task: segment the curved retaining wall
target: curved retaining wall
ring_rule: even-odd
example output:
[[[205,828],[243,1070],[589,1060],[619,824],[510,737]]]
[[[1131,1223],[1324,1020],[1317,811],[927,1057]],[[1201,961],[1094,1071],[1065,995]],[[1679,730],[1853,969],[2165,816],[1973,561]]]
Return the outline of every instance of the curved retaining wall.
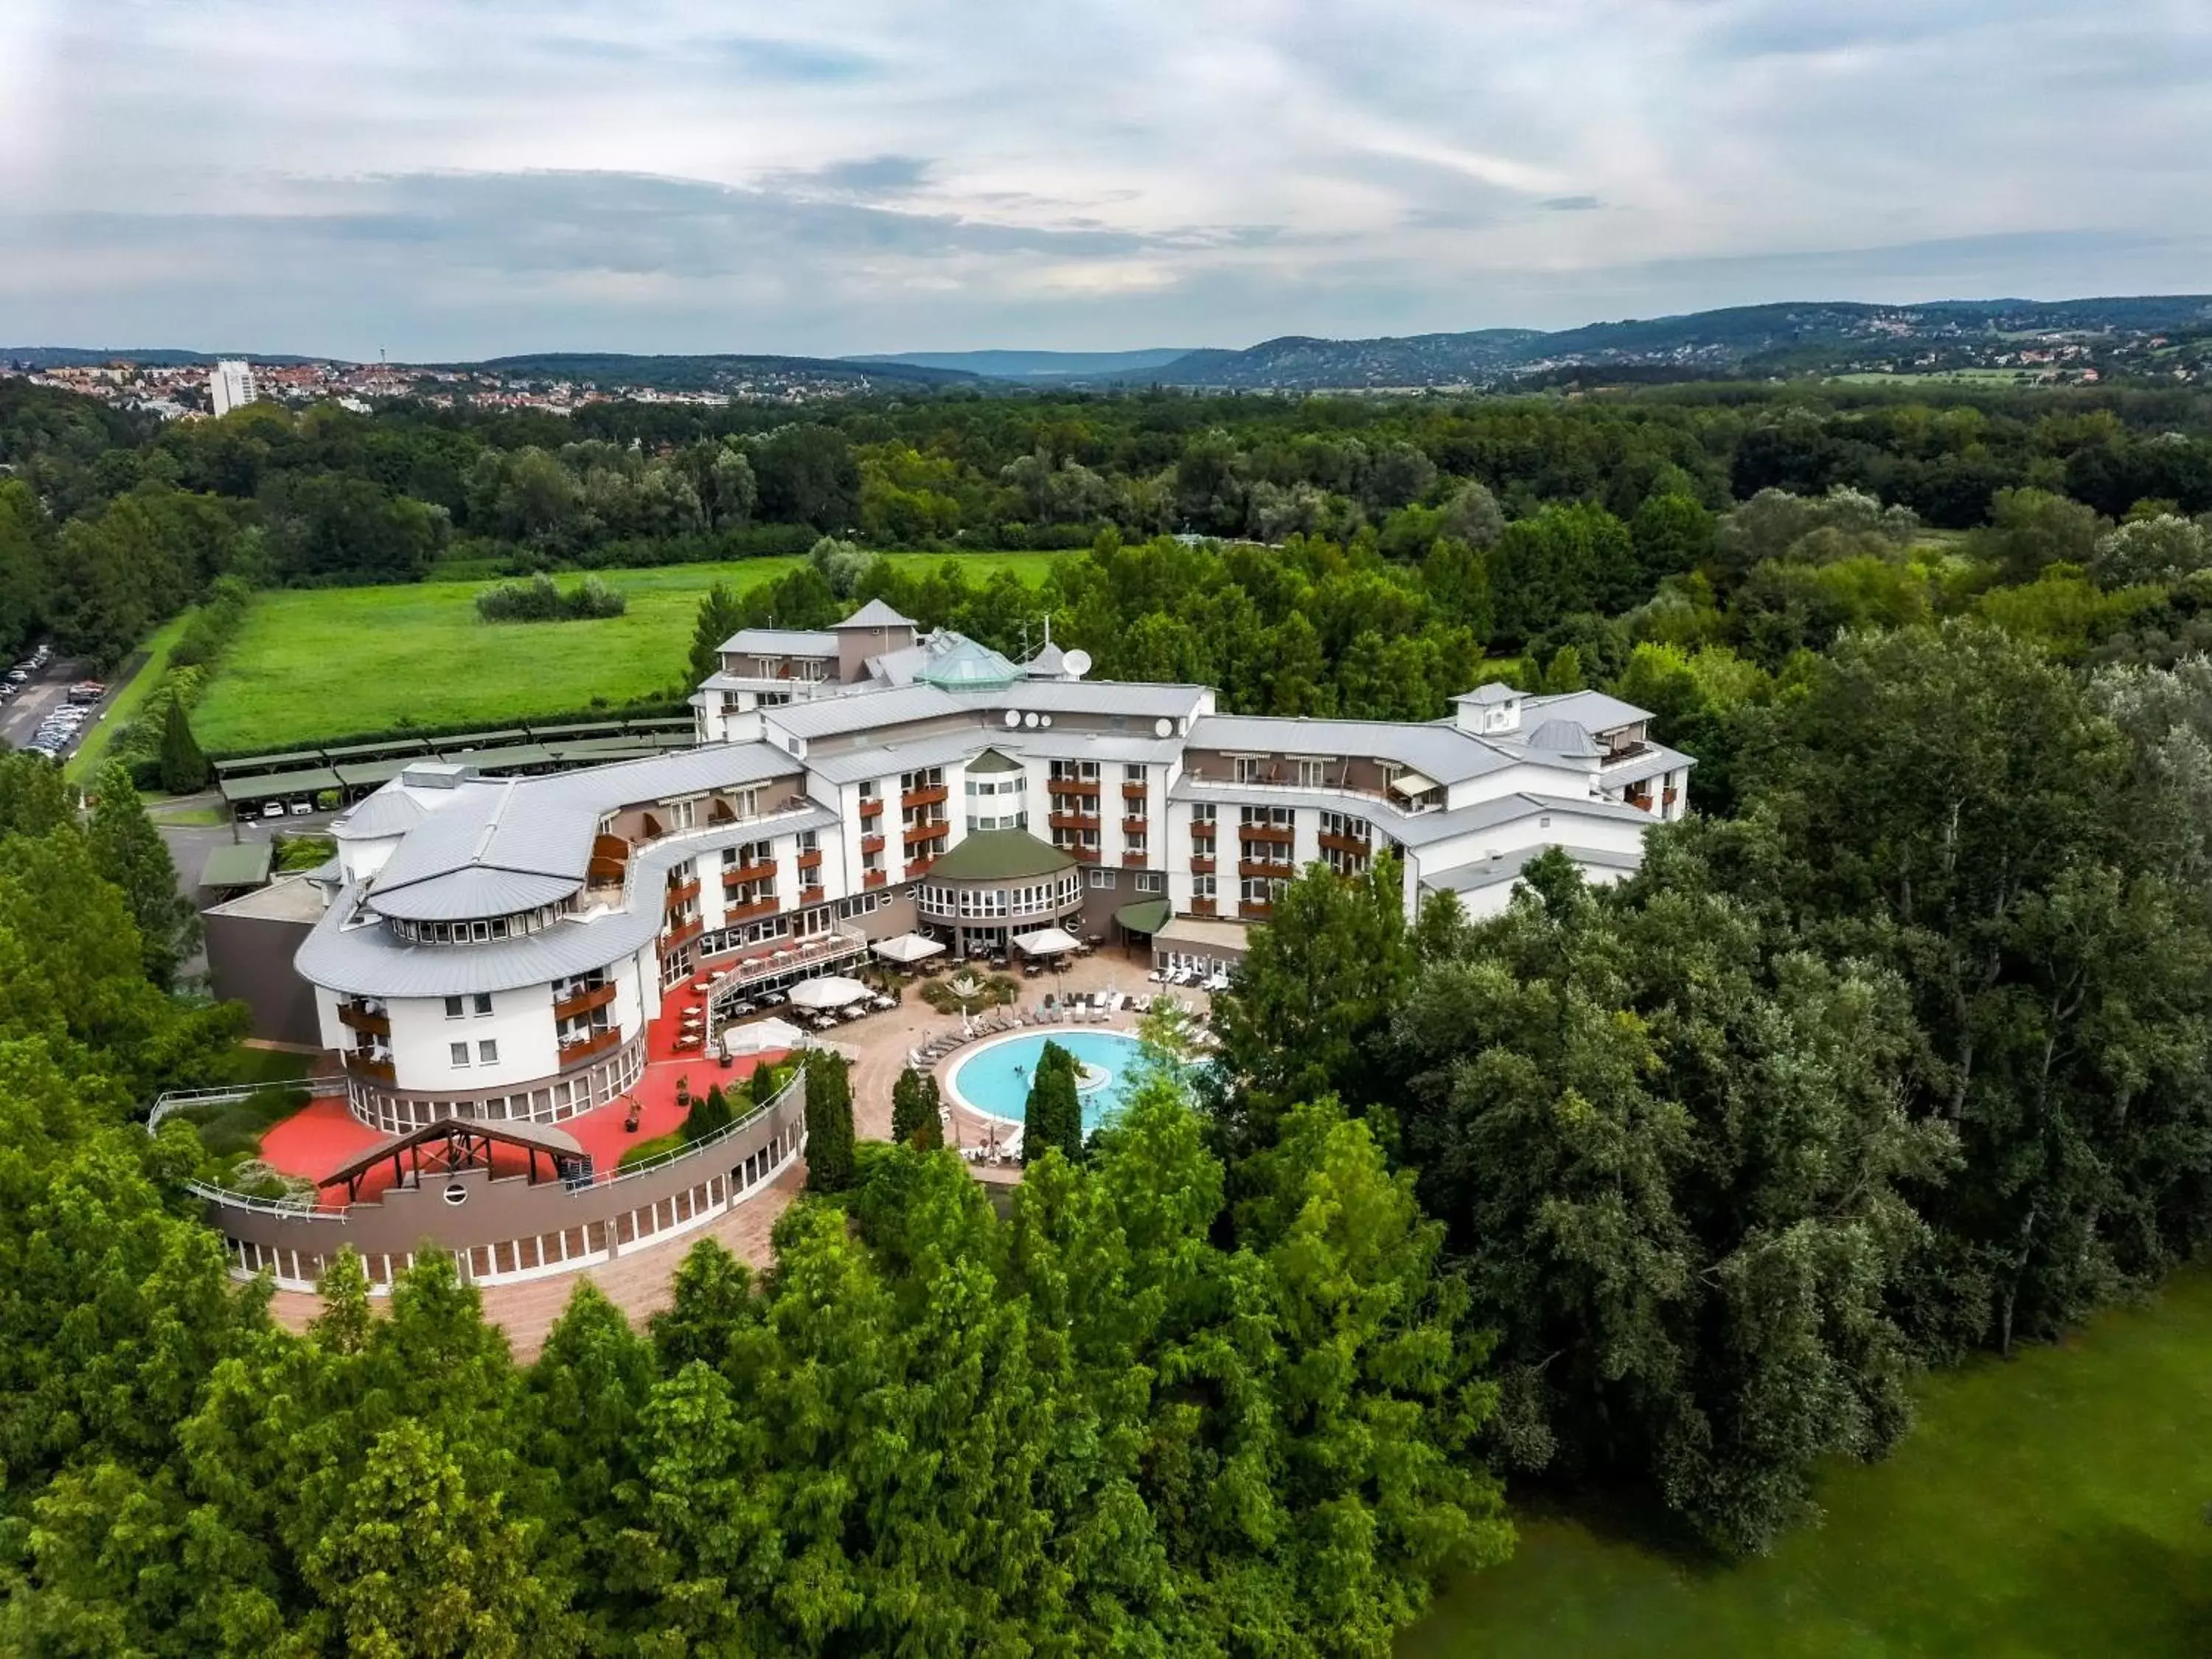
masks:
[[[803,1071],[769,1104],[714,1139],[648,1165],[574,1186],[470,1169],[388,1191],[379,1200],[330,1211],[293,1208],[195,1183],[207,1220],[225,1237],[235,1278],[270,1272],[281,1288],[311,1291],[341,1249],[349,1245],[363,1258],[373,1290],[382,1291],[424,1249],[444,1249],[453,1255],[464,1277],[481,1284],[500,1284],[573,1272],[694,1230],[758,1194],[802,1157],[805,1139],[805,1078]]]

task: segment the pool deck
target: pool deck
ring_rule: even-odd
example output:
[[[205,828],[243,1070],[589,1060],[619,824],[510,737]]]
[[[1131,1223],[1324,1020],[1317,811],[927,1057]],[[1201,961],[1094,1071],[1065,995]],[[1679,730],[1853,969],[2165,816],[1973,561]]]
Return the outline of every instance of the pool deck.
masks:
[[[534,1359],[580,1280],[587,1277],[640,1328],[669,1302],[671,1280],[684,1254],[702,1238],[711,1237],[758,1269],[772,1266],[771,1232],[775,1221],[803,1188],[803,1163],[775,1185],[697,1231],[574,1274],[481,1289],[485,1318],[503,1328],[518,1360]],[[910,1051],[961,1025],[959,1017],[939,1014],[910,987],[899,1006],[834,1030],[826,1040],[851,1060],[856,1133],[862,1138],[887,1141],[890,1135],[892,1089]],[[1032,1008],[1047,994],[1117,990],[1132,994],[1161,990],[1148,981],[1149,959],[1109,949],[1075,961],[1063,973],[1020,980],[1021,1006]],[[1004,1121],[954,1108],[951,1143],[961,1147],[988,1147],[1006,1135]],[[277,1291],[271,1304],[274,1316],[289,1328],[301,1328],[319,1311],[319,1298],[308,1292]],[[1056,1031],[1132,1031],[1138,1018],[1124,1010],[1099,1024],[1031,1028],[1048,1036]],[[1018,1164],[975,1164],[976,1178],[993,1186],[1019,1182]],[[1202,1015],[1210,1005],[1206,993],[1181,988],[1172,993]],[[940,1087],[968,1048],[956,1049],[934,1068]],[[728,1079],[692,1059],[691,1081]],[[654,1050],[655,1068],[675,1057]]]

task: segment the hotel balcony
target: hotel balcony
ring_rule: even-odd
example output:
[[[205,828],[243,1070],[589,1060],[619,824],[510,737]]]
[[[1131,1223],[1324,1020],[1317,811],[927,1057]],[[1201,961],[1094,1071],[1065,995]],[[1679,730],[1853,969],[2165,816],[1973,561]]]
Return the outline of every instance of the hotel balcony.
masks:
[[[596,987],[584,988],[554,1002],[553,1010],[556,1021],[566,1021],[612,1004],[617,994],[617,985],[610,982]]]
[[[1100,793],[1100,784],[1096,779],[1087,780],[1070,778],[1052,778],[1047,780],[1046,787],[1048,793],[1095,798]]]
[[[702,887],[700,880],[696,878],[684,883],[670,884],[666,890],[664,903],[665,909],[674,910],[695,901],[700,896]]]
[[[823,859],[820,848],[799,850],[796,861],[798,868],[802,871],[818,870]]]
[[[337,1012],[340,1021],[355,1031],[374,1036],[389,1037],[391,1028],[389,1015],[381,1004],[360,1001],[348,1001],[340,1003]]]
[[[902,810],[911,811],[927,806],[943,805],[948,800],[948,788],[945,786],[939,785],[903,791],[901,797]]]
[[[356,1049],[342,1053],[341,1058],[343,1067],[349,1073],[365,1078],[389,1085],[396,1085],[396,1073],[392,1061],[387,1058],[380,1059],[364,1051]]]
[[[721,874],[726,890],[730,888],[762,881],[772,881],[777,871],[776,862],[771,860],[762,863],[725,866]]]
[[[860,851],[864,856],[883,853],[885,844],[885,837],[881,834],[868,834],[860,838]]]
[[[825,889],[818,884],[804,888],[801,892],[800,902],[802,905],[813,905],[823,902],[825,896]]]
[[[659,948],[662,955],[672,954],[699,937],[703,931],[703,917],[693,916],[670,927],[661,937]]]
[[[881,797],[863,798],[859,804],[859,815],[864,821],[881,815],[884,803]]]
[[[1212,898],[1194,898],[1190,904],[1190,914],[1201,916],[1211,916],[1216,915],[1216,901]]]
[[[1189,870],[1195,874],[1213,874],[1216,869],[1216,860],[1211,854],[1194,854],[1189,862]]]
[[[910,852],[917,846],[933,839],[940,839],[949,832],[949,822],[940,818],[906,826],[903,837],[905,847]]]
[[[1049,828],[1058,830],[1096,831],[1102,827],[1103,820],[1095,813],[1054,812],[1048,815],[1048,821]]]
[[[1237,866],[1239,877],[1249,878],[1267,878],[1288,881],[1296,876],[1296,866],[1285,861],[1272,860],[1240,860]]]
[[[1122,795],[1125,801],[1144,801],[1148,794],[1148,784],[1142,782],[1125,782],[1122,787]]]
[[[1124,868],[1142,870],[1148,867],[1148,855],[1143,849],[1126,850],[1122,854],[1121,864]]]
[[[1238,834],[1243,840],[1264,842],[1287,846],[1293,843],[1296,830],[1291,827],[1251,823],[1238,825]]]
[[[611,1026],[593,1031],[590,1036],[561,1042],[559,1046],[559,1064],[564,1069],[586,1062],[618,1048],[623,1040],[620,1027]]]
[[[732,924],[772,915],[777,913],[778,906],[776,897],[772,893],[726,908],[725,924]]]
[[[875,889],[884,887],[888,883],[888,871],[882,869],[873,869],[864,872],[863,884],[865,889]]]
[[[1323,832],[1319,837],[1319,844],[1322,848],[1362,858],[1372,855],[1372,841],[1348,836]]]
[[[1122,833],[1126,836],[1145,836],[1149,832],[1148,818],[1142,815],[1126,817],[1121,822]]]
[[[918,879],[926,874],[934,861],[934,858],[924,857],[909,861],[905,866],[904,876],[907,880]]]
[[[1063,846],[1054,843],[1057,849],[1066,854],[1078,862],[1095,865],[1100,861],[1100,852],[1098,848],[1071,846]]]
[[[1264,921],[1272,915],[1272,902],[1256,901],[1241,901],[1238,908],[1238,914],[1241,919]]]
[[[587,883],[592,885],[621,885],[625,878],[630,851],[629,843],[621,837],[608,833],[596,836],[587,866]]]

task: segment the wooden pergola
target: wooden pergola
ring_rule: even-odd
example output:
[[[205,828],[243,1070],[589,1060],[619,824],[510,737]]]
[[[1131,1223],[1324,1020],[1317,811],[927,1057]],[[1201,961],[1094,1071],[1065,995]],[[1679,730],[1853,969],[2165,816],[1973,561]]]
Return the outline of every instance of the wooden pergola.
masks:
[[[449,1174],[469,1169],[492,1170],[495,1148],[502,1146],[521,1149],[526,1155],[526,1178],[532,1185],[539,1183],[538,1158],[544,1157],[550,1171],[544,1179],[570,1182],[591,1177],[591,1160],[577,1140],[562,1130],[528,1121],[491,1122],[451,1117],[404,1133],[341,1167],[318,1182],[322,1188],[344,1184],[349,1203],[358,1201],[361,1182],[388,1161],[392,1168],[392,1186],[420,1185],[424,1175]]]

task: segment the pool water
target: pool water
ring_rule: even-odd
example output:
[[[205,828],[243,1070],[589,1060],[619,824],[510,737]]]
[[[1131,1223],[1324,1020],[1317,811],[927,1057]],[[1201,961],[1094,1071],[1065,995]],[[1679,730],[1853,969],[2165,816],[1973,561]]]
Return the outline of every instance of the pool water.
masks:
[[[1139,1057],[1142,1047],[1135,1038],[1113,1031],[1072,1030],[1010,1037],[980,1046],[957,1064],[949,1077],[954,1098],[973,1109],[1017,1124],[1024,1119],[1032,1077],[1047,1041],[1055,1042],[1070,1053],[1086,1073],[1081,1094],[1084,1129],[1087,1134],[1118,1109]]]

